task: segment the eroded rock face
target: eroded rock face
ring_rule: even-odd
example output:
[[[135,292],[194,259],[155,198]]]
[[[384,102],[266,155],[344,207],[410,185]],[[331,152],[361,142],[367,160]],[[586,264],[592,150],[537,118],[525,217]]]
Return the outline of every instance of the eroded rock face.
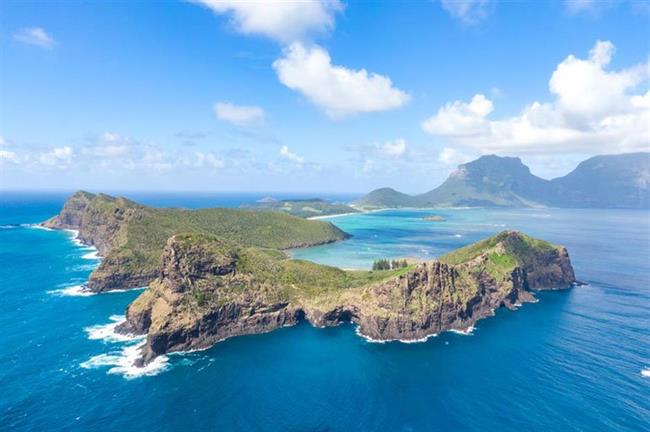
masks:
[[[255,274],[239,270],[238,253],[219,242],[197,243],[175,236],[168,241],[162,257],[160,277],[127,309],[127,321],[119,331],[148,335],[141,362],[145,363],[164,353],[204,348],[228,337],[268,332],[280,327],[297,324],[303,318],[318,327],[334,326],[349,321],[357,323],[360,335],[377,340],[417,340],[451,329],[465,330],[480,319],[494,314],[494,310],[502,306],[512,309],[517,305],[534,299],[531,289],[569,287],[575,280],[566,249],[530,253],[525,263],[502,274],[485,271],[491,256],[482,254],[465,263],[453,265],[435,261],[421,263],[405,273],[371,285],[345,289],[332,298],[319,294],[282,297],[277,295],[288,288],[282,283],[272,284]],[[507,237],[504,241],[519,239]]]
[[[82,191],[76,193],[67,200],[60,214],[44,222],[43,226],[55,229],[69,229],[78,231],[78,237],[84,244],[96,247],[100,256],[104,256],[120,243],[120,235],[126,221],[135,215],[138,205],[122,198],[115,198],[100,194],[99,197],[113,204],[112,210],[107,212],[104,208],[93,206],[93,200],[97,195]]]

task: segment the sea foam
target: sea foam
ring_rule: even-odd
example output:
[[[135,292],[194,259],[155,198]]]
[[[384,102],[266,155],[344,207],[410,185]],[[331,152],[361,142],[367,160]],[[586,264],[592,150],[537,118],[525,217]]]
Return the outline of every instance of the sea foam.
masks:
[[[120,351],[116,351],[91,357],[90,359],[80,364],[80,367],[87,369],[93,369],[109,367],[107,373],[121,375],[127,379],[132,379],[144,376],[153,376],[167,369],[169,365],[167,356],[159,356],[143,367],[137,367],[134,363],[141,355],[141,350],[145,343],[144,341],[140,343],[127,345]]]
[[[54,231],[52,230],[54,229],[50,228],[36,224],[23,224],[19,225],[21,226],[29,228],[42,230],[47,231]]]
[[[98,254],[98,252],[96,248],[92,247],[93,248],[89,247],[86,249],[92,249],[91,251],[87,253],[82,256],[83,259],[96,260],[100,260],[101,258]]]
[[[650,368],[648,367],[646,367],[642,369],[640,373],[642,377],[646,378],[650,378]]]
[[[453,329],[449,330],[450,332],[461,335],[468,336],[473,335],[475,328],[474,326],[470,326],[464,330]]]
[[[80,296],[82,297],[95,295],[96,293],[92,292],[82,285],[75,285],[59,289],[48,291],[48,293],[60,297],[71,296],[75,297]]]
[[[439,335],[436,333],[425,336],[421,338],[408,340],[409,339],[397,339],[377,340],[363,334],[359,331],[359,326],[356,326],[355,333],[360,337],[366,341],[370,343],[383,344],[391,342],[398,342],[406,344],[422,343],[426,342],[430,338],[436,337]]]
[[[113,315],[109,318],[112,322],[105,324],[95,325],[84,328],[84,331],[88,334],[88,338],[92,340],[102,340],[106,342],[126,342],[138,340],[141,340],[145,337],[140,335],[123,334],[115,332],[117,327],[126,321],[125,315]]]

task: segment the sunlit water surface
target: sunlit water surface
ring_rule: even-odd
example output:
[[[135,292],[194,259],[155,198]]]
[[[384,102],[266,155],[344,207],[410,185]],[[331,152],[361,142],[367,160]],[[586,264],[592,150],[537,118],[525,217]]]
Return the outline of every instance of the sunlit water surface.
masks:
[[[131,369],[129,361],[140,341],[114,337],[112,329],[138,291],[87,296],[74,295],[97,263],[92,250],[75,244],[72,233],[40,230],[23,225],[38,222],[58,212],[65,195],[9,194],[2,197],[0,220],[0,430],[24,431],[91,430],[111,431],[176,430],[307,431],[433,431],[437,430],[526,431],[650,431],[650,229],[648,212],[597,210],[399,210],[330,219],[353,236],[349,241],[291,252],[297,257],[348,268],[367,268],[374,259],[397,257],[431,258],[504,229],[516,229],[568,246],[577,275],[587,286],[539,295],[540,303],[525,305],[516,312],[500,310],[496,317],[480,321],[471,337],[446,333],[420,344],[372,344],[358,337],[351,325],[319,330],[303,324],[268,334],[231,339],[203,352],[169,356],[144,372]],[[139,194],[135,198],[153,205],[199,207],[219,205],[234,206],[260,198],[253,195],[204,196]],[[423,215],[444,215],[446,222],[423,221]]]

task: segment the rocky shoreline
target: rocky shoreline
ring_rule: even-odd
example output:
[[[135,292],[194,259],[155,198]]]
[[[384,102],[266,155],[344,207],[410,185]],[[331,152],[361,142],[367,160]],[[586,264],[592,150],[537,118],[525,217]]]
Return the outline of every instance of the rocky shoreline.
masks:
[[[94,247],[103,258],[99,267],[91,274],[87,287],[94,292],[149,286],[127,308],[125,322],[116,328],[117,333],[147,336],[136,366],[146,365],[161,355],[207,348],[226,338],[268,332],[305,321],[316,327],[327,327],[349,322],[356,324],[358,335],[373,341],[419,341],[444,331],[464,331],[499,308],[515,309],[523,303],[535,301],[534,291],[544,289],[562,289],[577,283],[567,250],[515,231],[506,231],[443,256],[434,261],[411,263],[406,268],[370,271],[349,271],[289,258],[283,249],[328,243],[348,238],[347,234],[327,222],[311,221],[274,212],[216,209],[196,211],[149,208],[122,198],[78,192],[68,200],[60,214],[42,224],[46,228],[76,230],[78,241]]]
[[[147,334],[147,339],[138,365],[144,365],[158,356],[171,352],[203,349],[230,337],[269,332],[278,328],[294,325],[303,320],[316,327],[336,326],[344,322],[354,322],[361,336],[376,341],[418,341],[448,330],[464,331],[502,306],[513,310],[523,303],[535,301],[534,290],[567,288],[576,280],[565,248],[555,248],[530,254],[528,262],[513,268],[500,277],[485,271],[490,252],[482,254],[465,263],[453,265],[438,261],[423,262],[414,266],[404,273],[366,286],[348,288],[334,296],[329,293],[308,296],[302,295],[274,298],[273,291],[282,291],[282,287],[238,268],[237,262],[212,253],[214,239],[188,245],[184,238],[173,237],[168,241],[161,263],[161,276],[127,309],[126,322],[117,330],[124,333]],[[504,234],[495,247],[518,247],[522,240],[521,233],[510,232]],[[202,305],[197,301],[197,292],[208,292],[212,299]],[[230,288],[234,286],[238,288],[234,296]]]

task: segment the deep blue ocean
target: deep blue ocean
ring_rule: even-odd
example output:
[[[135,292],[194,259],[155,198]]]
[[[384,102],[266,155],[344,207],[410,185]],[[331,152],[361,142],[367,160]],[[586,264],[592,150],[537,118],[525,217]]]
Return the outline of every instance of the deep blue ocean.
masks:
[[[542,209],[512,210],[463,209],[434,211],[412,210],[387,211],[329,219],[354,236],[345,242],[291,252],[294,256],[348,268],[367,268],[373,259],[404,256],[430,258],[510,227],[567,246],[578,278],[588,285],[562,291],[539,293],[539,303],[526,304],[515,312],[500,310],[495,317],[480,321],[471,335],[444,333],[423,343],[370,343],[357,336],[352,325],[318,330],[305,324],[267,334],[229,339],[206,351],[171,356],[146,374],[135,375],[125,360],[139,341],[116,340],[111,330],[138,291],[85,296],[72,295],[97,264],[93,251],[75,244],[72,233],[41,230],[26,226],[58,213],[66,194],[2,193],[0,201],[0,431],[20,431],[318,431],[650,431],[650,214],[646,211]],[[236,206],[270,194],[130,194],[131,198],[150,205],[191,207]],[[425,214],[443,214],[446,222],[428,222],[421,219]],[[346,200],[351,196],[331,196],[327,198]]]

